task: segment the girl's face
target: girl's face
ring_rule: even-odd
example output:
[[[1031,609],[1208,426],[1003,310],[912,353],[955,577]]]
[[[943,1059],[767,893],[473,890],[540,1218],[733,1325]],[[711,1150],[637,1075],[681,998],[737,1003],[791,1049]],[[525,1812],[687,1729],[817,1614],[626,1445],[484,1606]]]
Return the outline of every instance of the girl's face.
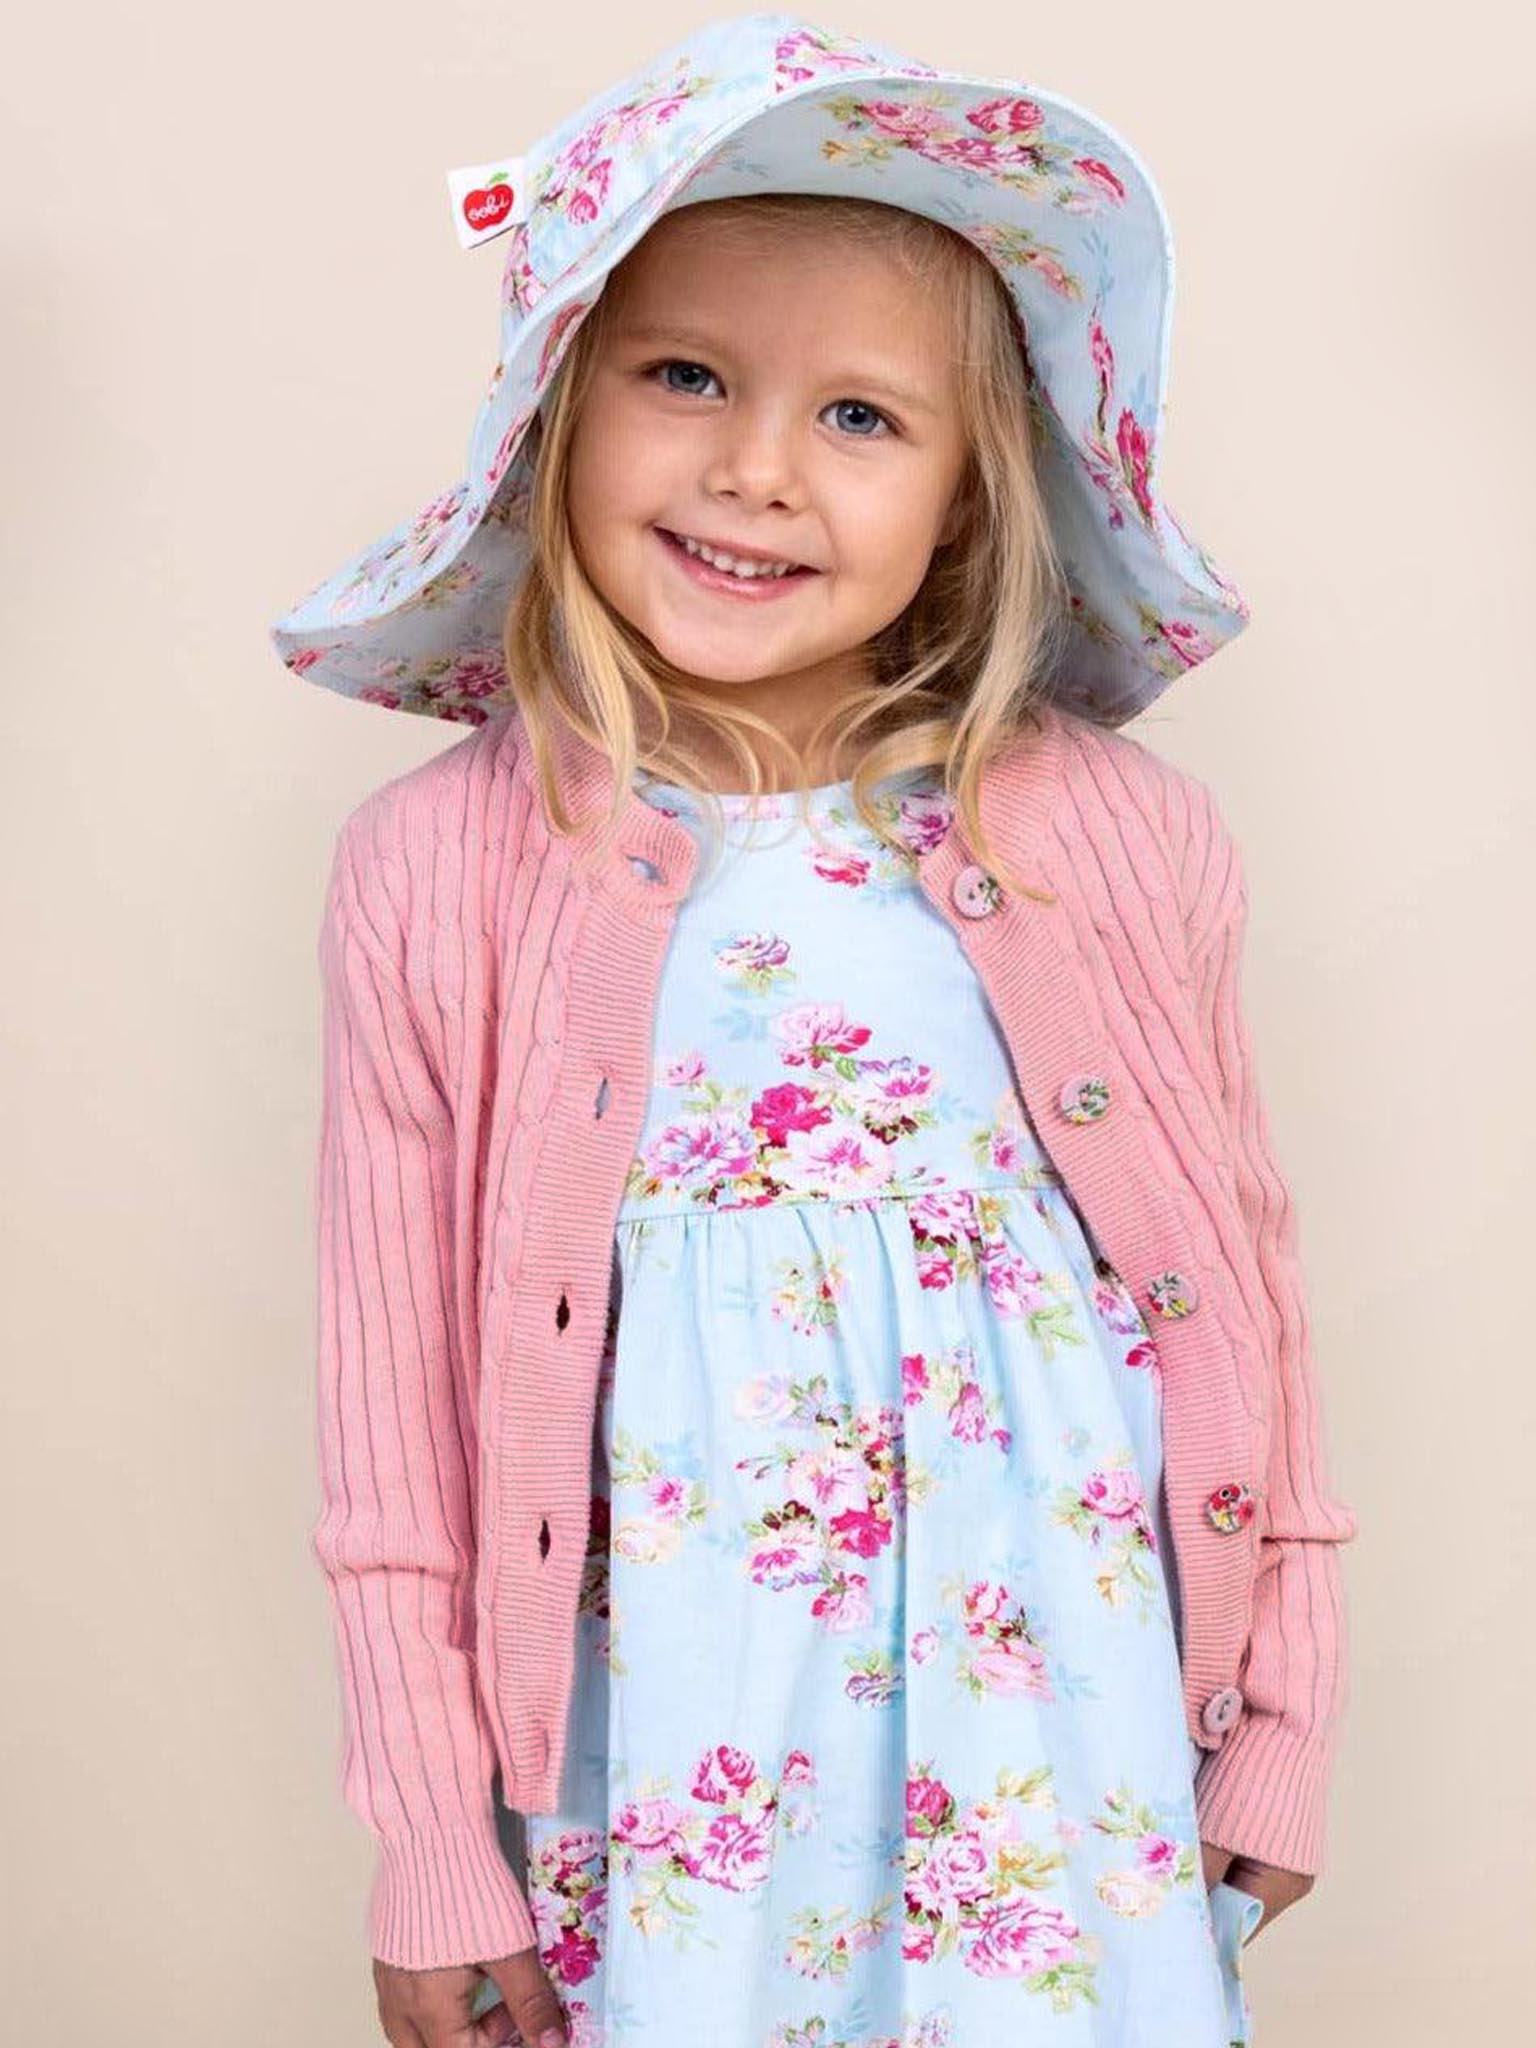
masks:
[[[808,727],[838,691],[867,678],[859,650],[910,603],[941,540],[966,457],[946,317],[883,252],[809,231],[752,240],[712,229],[707,206],[665,215],[608,280],[616,302],[571,444],[568,510],[577,553],[596,590],[671,663],[699,683],[732,686],[734,700],[765,712],[772,704],[780,728]],[[689,557],[683,538],[725,553],[794,565],[789,574],[748,578]]]

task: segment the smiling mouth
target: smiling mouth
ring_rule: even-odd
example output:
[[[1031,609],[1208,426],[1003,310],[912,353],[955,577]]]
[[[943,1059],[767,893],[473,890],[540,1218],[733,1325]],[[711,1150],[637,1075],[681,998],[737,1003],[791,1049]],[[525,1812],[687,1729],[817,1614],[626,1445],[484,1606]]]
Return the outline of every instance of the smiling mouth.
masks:
[[[761,559],[714,548],[694,538],[658,526],[655,531],[672,550],[708,580],[748,588],[779,585],[821,573],[806,565],[790,561]]]

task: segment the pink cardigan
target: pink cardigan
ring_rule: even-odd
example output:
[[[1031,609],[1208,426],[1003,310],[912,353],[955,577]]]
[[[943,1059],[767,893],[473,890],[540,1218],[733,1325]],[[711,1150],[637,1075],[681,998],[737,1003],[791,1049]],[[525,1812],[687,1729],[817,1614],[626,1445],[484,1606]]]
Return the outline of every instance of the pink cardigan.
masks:
[[[323,1114],[318,1167],[318,1443],[322,1509],[311,1533],[334,1613],[343,1705],[342,1795],[379,1844],[367,1929],[375,1956],[413,1969],[482,1961],[533,1943],[533,1917],[497,1839],[494,1772],[507,1807],[549,1813],[558,1801],[588,1522],[590,1441],[618,1201],[647,1104],[655,991],[674,913],[699,857],[688,828],[631,792],[609,848],[594,843],[610,765],[562,728],[556,747],[563,787],[588,828],[569,842],[548,827],[519,714],[507,710],[361,802],[340,828],[319,940],[324,996]],[[1268,1137],[1239,991],[1246,894],[1237,852],[1208,789],[1133,740],[1053,706],[988,769],[981,816],[1007,857],[1052,903],[991,889],[956,820],[917,872],[986,987],[1032,1121],[1102,1251],[1142,1305],[1164,1361],[1165,1460],[1188,1732],[1204,1752],[1195,1792],[1202,1838],[1298,1873],[1320,1868],[1327,1783],[1345,1692],[1339,1551],[1357,1522],[1328,1484],[1292,1200]]]

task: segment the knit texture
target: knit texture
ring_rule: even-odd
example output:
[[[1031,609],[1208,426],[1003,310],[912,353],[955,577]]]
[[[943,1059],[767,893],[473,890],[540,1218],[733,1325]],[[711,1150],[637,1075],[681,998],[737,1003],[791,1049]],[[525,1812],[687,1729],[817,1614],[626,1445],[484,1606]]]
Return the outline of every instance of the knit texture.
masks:
[[[686,825],[628,792],[614,838],[599,833],[612,773],[596,752],[563,731],[555,744],[562,789],[586,825],[568,840],[549,827],[519,715],[509,710],[363,800],[339,832],[320,934],[324,1045],[318,1183],[318,1515],[312,1535],[334,1616],[343,1710],[342,1796],[379,1843],[367,1932],[376,1957],[413,1969],[486,1961],[533,1944],[533,1918],[498,1839],[494,1795],[530,1814],[557,1807],[589,1515],[590,1434],[610,1293],[613,1221],[649,1094],[652,1008],[671,922],[698,857]],[[1205,1754],[1195,1787],[1202,1839],[1300,1873],[1321,1869],[1327,1784],[1346,1692],[1339,1550],[1357,1521],[1329,1484],[1294,1212],[1256,1080],[1240,985],[1247,896],[1239,855],[1210,790],[1130,737],[1051,706],[986,770],[981,817],[1000,854],[1050,901],[1007,890],[979,917],[961,820],[917,860],[920,883],[983,981],[1032,1119],[1095,1238],[1146,1314],[1164,1365],[1165,1484],[1174,1543],[1187,1726]],[[1212,1491],[1233,1481],[1259,1498],[1253,1522],[1226,1533],[1205,1512]],[[1062,1088],[1085,1074],[1107,1082],[1110,1109],[1087,1123],[1063,1114]],[[1190,1313],[1160,1315],[1148,1289],[1170,1271],[1186,1283]],[[1230,1687],[1242,1698],[1235,1726],[1207,1727],[1207,1704]]]

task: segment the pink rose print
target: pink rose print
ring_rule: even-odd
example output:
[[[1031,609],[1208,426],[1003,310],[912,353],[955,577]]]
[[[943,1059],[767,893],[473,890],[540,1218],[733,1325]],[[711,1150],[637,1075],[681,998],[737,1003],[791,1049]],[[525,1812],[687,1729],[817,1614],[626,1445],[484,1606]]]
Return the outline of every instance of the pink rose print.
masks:
[[[1150,525],[1153,516],[1150,485],[1151,445],[1149,437],[1128,407],[1122,412],[1118,426],[1117,443],[1121,466],[1143,518]]]
[[[530,1843],[528,1895],[536,1926],[541,1963],[557,1985],[566,1989],[589,1980],[601,1959],[607,1919],[607,1845],[602,1832],[588,1829],[563,1830],[546,1840],[535,1834]]]
[[[1097,374],[1097,402],[1092,420],[1086,425],[1082,438],[1090,478],[1107,500],[1106,519],[1112,531],[1124,527],[1127,504],[1147,527],[1155,526],[1151,477],[1155,455],[1151,433],[1130,407],[1121,407],[1116,423],[1113,447],[1109,441],[1109,421],[1114,402],[1115,361],[1111,345],[1095,312],[1089,324],[1091,354]]]
[[[853,1116],[833,1115],[820,1128],[791,1133],[778,1169],[783,1188],[838,1199],[851,1199],[881,1189],[892,1179],[893,1167],[887,1144]]]
[[[866,1626],[873,1620],[874,1608],[869,1595],[869,1582],[863,1574],[839,1571],[811,1603],[811,1613],[828,1633],[847,1633]]]
[[[1096,2002],[1094,1983],[1101,1943],[1084,1934],[1063,1908],[1039,1894],[1066,1860],[1046,1829],[1040,1842],[1031,1839],[1026,1822],[1031,1808],[1055,1806],[1049,1765],[1027,1775],[1003,1770],[990,1796],[963,1805],[946,1782],[931,1777],[931,1765],[921,1765],[908,1777],[902,1956],[919,1965],[958,1954],[966,1967],[979,1976],[1015,1978],[1031,1991],[1048,1997],[1054,2011],[1070,2011],[1079,1999]]]
[[[730,1894],[760,1889],[771,1873],[780,1805],[780,1785],[762,1773],[751,1753],[725,1742],[706,1750],[696,1763],[690,1788],[692,1807],[671,1799],[664,1782],[646,1798],[628,1801],[614,1813],[610,1826],[611,1853],[633,1885],[633,1926],[650,1940],[667,1928],[681,1934],[698,1909],[689,1895],[692,1886],[706,1884]],[[810,1755],[798,1749],[787,1754],[783,1781],[803,1789],[815,1781]],[[794,1823],[802,1831],[814,1822],[814,1810],[801,1808]]]
[[[813,1515],[793,1502],[772,1523],[764,1516],[765,1539],[756,1545],[746,1564],[750,1575],[757,1585],[777,1591],[800,1585],[821,1583],[827,1575],[824,1564],[825,1540]]]
[[[557,208],[577,226],[591,226],[601,215],[609,195],[614,161],[634,155],[655,129],[673,120],[694,92],[710,80],[683,81],[676,89],[642,94],[618,106],[607,108],[569,142],[553,165],[535,203],[540,207]]]
[[[906,1800],[908,1836],[923,1834],[943,1827],[953,1814],[955,1803],[952,1795],[942,1782],[924,1772],[908,1779]]]
[[[990,1433],[987,1405],[980,1386],[974,1381],[965,1381],[951,1409],[952,1431],[957,1441],[979,1443]]]
[[[1079,160],[1066,142],[1051,138],[1041,107],[1026,98],[1005,95],[981,99],[962,111],[944,104],[942,95],[929,95],[920,100],[838,100],[827,109],[841,130],[837,154],[854,157],[875,170],[888,163],[893,145],[942,163],[962,163],[1000,184],[1040,193],[1065,214],[1091,213],[1123,203],[1125,194],[1118,179],[1097,159]]]
[[[794,978],[793,970],[789,967],[790,947],[784,939],[773,933],[752,932],[744,935],[716,952],[715,963],[723,979],[754,996],[764,995],[781,983]]]
[[[1187,1888],[1203,1878],[1197,1842],[1180,1842],[1156,1825],[1152,1806],[1137,1799],[1129,1786],[1123,1784],[1103,1796],[1103,1813],[1094,1817],[1093,1830],[1123,1845],[1132,1860],[1103,1871],[1095,1882],[1096,1895],[1112,1912],[1127,1918],[1147,1918],[1161,1911],[1170,1893],[1177,1887]]]
[[[1140,1476],[1134,1467],[1126,1466],[1091,1472],[1085,1482],[1081,1497],[1083,1506],[1107,1522],[1128,1524],[1139,1532],[1150,1548],[1156,1549],[1155,1535],[1146,1510]],[[1090,1539],[1097,1542],[1101,1532],[1095,1528]]]
[[[601,1955],[601,1946],[596,1936],[586,1928],[568,1927],[562,1929],[553,1941],[541,1951],[541,1963],[560,1985],[572,1986],[584,1982],[593,1974]]]
[[[867,45],[855,39],[838,37],[816,29],[795,29],[776,43],[775,61],[777,90],[782,90],[789,85],[808,81],[820,75],[845,70],[868,70],[878,62]],[[932,67],[909,63],[898,68],[913,76],[932,76]],[[883,69],[888,60],[877,60]]]
[[[920,1129],[923,1120],[921,1113],[932,1097],[935,1079],[931,1068],[909,1057],[887,1060],[870,1060],[861,1064],[858,1089],[859,1117],[867,1129],[887,1145]]]
[[[1076,160],[1077,167],[1087,181],[1102,192],[1105,196],[1118,203],[1123,203],[1126,196],[1126,189],[1123,182],[1111,168],[1099,159],[1085,157]]]
[[[987,1845],[973,1834],[939,1834],[908,1880],[908,1901],[919,1910],[950,1917],[961,1904],[986,1898],[992,1884],[991,1859]]]
[[[866,1575],[850,1567],[849,1559],[868,1561],[883,1557],[893,1544],[905,1504],[903,1411],[889,1404],[862,1411],[832,1398],[825,1375],[789,1383],[787,1412],[776,1380],[774,1401],[766,1400],[758,1381],[739,1388],[734,1409],[745,1420],[760,1414],[778,1433],[778,1441],[765,1453],[737,1460],[735,1468],[759,1482],[774,1481],[774,1498],[761,1514],[744,1525],[748,1543],[743,1565],[752,1583],[774,1592],[814,1584],[813,1617],[830,1633],[867,1622],[874,1613]],[[788,1440],[787,1431],[799,1432],[802,1441]]]
[[[810,1090],[795,1083],[784,1083],[763,1091],[754,1100],[751,1111],[752,1122],[768,1144],[776,1149],[786,1149],[793,1134],[812,1130],[830,1121],[832,1111]]]
[[[898,830],[915,855],[927,853],[939,844],[951,826],[955,808],[953,799],[944,791],[924,791],[904,797],[899,805]]]
[[[872,872],[872,864],[867,857],[850,849],[837,849],[817,846],[812,849],[808,856],[815,874],[823,881],[849,887],[860,887],[868,881]]]
[[[1071,1965],[1076,1958],[1082,1931],[1060,1907],[1025,1899],[1015,1900],[983,1917],[978,1935],[965,1954],[966,1966],[982,1976],[1016,1976],[1028,1979],[1044,1975],[1059,1964]]]
[[[996,1696],[1025,1696],[1051,1702],[1055,1697],[1045,1653],[1016,1597],[1000,1581],[978,1580],[962,1588],[957,1595],[962,1635],[957,1645],[957,1676],[976,1700]],[[957,1597],[954,1587],[948,1588],[945,1597],[953,1603]]]
[[[582,183],[571,191],[566,209],[570,219],[580,225],[589,225],[598,218],[607,196],[611,181],[613,167],[611,158],[604,158],[586,169]]]
[[[1155,632],[1145,636],[1149,644],[1154,641],[1172,654],[1177,671],[1196,666],[1214,652],[1215,644],[1201,627],[1186,621],[1158,622]]]
[[[660,1519],[669,1521],[678,1519],[687,1512],[689,1504],[689,1487],[678,1477],[663,1475],[650,1482],[645,1490],[646,1499],[653,1513]]]
[[[962,1447],[991,1443],[1006,1452],[1011,1443],[1011,1432],[1000,1422],[1001,1404],[997,1396],[986,1391],[977,1378],[974,1350],[964,1339],[931,1359],[921,1353],[905,1354],[901,1360],[903,1407],[910,1408],[926,1403],[946,1417],[952,1439]]]
[[[628,1801],[618,1809],[612,1824],[613,1838],[650,1856],[680,1854],[685,1842],[684,1815],[671,1799],[653,1798]]]
[[[971,124],[984,133],[1009,134],[1024,134],[1038,130],[1044,126],[1044,115],[1038,104],[1027,99],[1007,97],[983,102],[971,108],[968,115]]]
[[[746,1891],[764,1883],[769,1875],[776,1815],[771,1809],[749,1817],[738,1812],[724,1814],[711,1822],[704,1838],[689,1860],[689,1874],[727,1890]]]
[[[1075,1281],[1069,1269],[1047,1274],[1035,1268],[1012,1243],[1003,1225],[1003,1204],[997,1196],[983,1189],[961,1189],[917,1197],[906,1208],[915,1248],[919,1280],[925,1289],[942,1292],[963,1281],[979,1279],[998,1313],[1023,1320],[1048,1362],[1060,1345],[1084,1346],[1087,1335],[1077,1326]]]
[[[594,1497],[590,1544],[592,1570],[607,1569],[611,1556],[630,1564],[663,1565],[679,1554],[687,1534],[705,1522],[710,1504],[704,1481],[669,1468],[661,1453],[651,1445],[635,1440],[626,1429],[615,1430],[609,1448],[609,1481],[620,1510],[614,1520],[613,1501]],[[606,1344],[601,1373],[606,1397],[616,1360]]]
[[[696,1765],[692,1791],[694,1798],[723,1802],[731,1793],[742,1793],[757,1777],[756,1762],[745,1752],[722,1743],[704,1754]]]
[[[1100,1558],[1095,1584],[1106,1604],[1116,1608],[1132,1602],[1144,1616],[1155,1609],[1159,1582],[1155,1568],[1147,1562],[1159,1549],[1139,1472],[1131,1462],[1090,1470],[1080,1485],[1059,1488],[1053,1508],[1052,1520],[1075,1531]]]
[[[878,1556],[891,1540],[891,1523],[870,1509],[857,1510],[847,1510],[833,1517],[829,1524],[840,1548],[866,1558]]]
[[[1096,371],[1102,401],[1107,400],[1108,393],[1113,389],[1115,365],[1113,346],[1101,322],[1096,317],[1089,322],[1090,357]]]
[[[739,1111],[725,1108],[689,1122],[668,1125],[658,1132],[644,1155],[648,1169],[659,1180],[712,1186],[720,1180],[748,1175],[756,1161],[753,1131]]]
[[[850,1058],[870,1037],[869,1027],[851,1022],[841,1004],[808,1003],[781,1013],[773,1020],[772,1030],[785,1066],[808,1065],[815,1068],[837,1061],[848,1078],[853,1078],[859,1070]]]

